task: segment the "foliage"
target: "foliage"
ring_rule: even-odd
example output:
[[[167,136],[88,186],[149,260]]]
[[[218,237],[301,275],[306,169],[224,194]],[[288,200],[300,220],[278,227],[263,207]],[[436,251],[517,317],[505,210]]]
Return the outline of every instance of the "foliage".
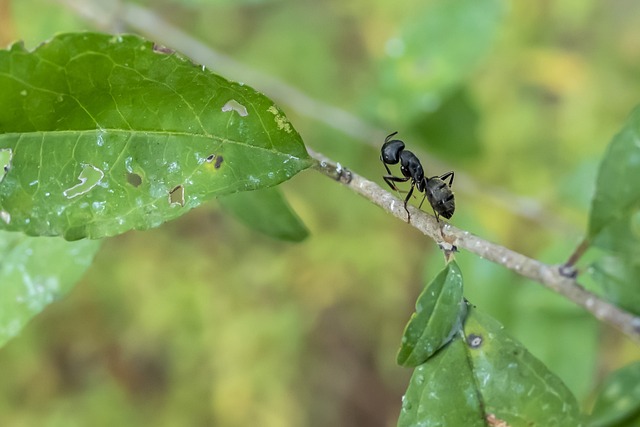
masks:
[[[16,233],[0,232],[0,285],[0,346],[19,333],[30,319],[41,312],[45,307],[64,296],[76,283],[92,262],[101,242],[86,240],[75,243],[67,242],[60,238],[52,238],[40,239]]]
[[[637,425],[640,420],[640,362],[635,362],[611,374],[604,383],[589,419],[589,427],[611,427],[616,426],[620,427]]]
[[[214,185],[215,161],[189,164],[198,192],[190,192],[184,169],[169,173],[172,158],[189,159],[179,148],[197,149],[209,137],[187,128],[198,116],[177,108],[176,94],[188,94],[195,105],[207,96],[208,87],[246,91],[249,101],[217,105],[206,124],[212,140],[225,138],[227,119],[235,123],[260,116],[272,129],[251,121],[258,133],[286,137],[269,114],[252,114],[249,105],[272,107],[270,99],[216,75],[138,38],[105,36],[89,56],[101,58],[68,74],[37,58],[69,34],[28,52],[18,44],[3,54],[29,67],[20,77],[52,88],[49,98],[0,73],[1,97],[10,104],[0,112],[1,139],[0,164],[9,170],[0,183],[0,226],[7,229],[62,235],[76,242],[6,233],[0,265],[1,321],[17,330],[53,299],[67,291],[85,270],[100,242],[85,239],[152,227],[176,219],[151,233],[130,233],[107,241],[82,283],[63,302],[51,305],[0,352],[4,381],[0,388],[3,425],[167,424],[240,425],[375,425],[401,414],[401,424],[424,422],[423,416],[458,416],[467,425],[497,425],[514,415],[550,426],[563,415],[566,426],[578,419],[575,396],[584,404],[599,366],[617,366],[638,357],[638,350],[611,333],[596,334],[599,328],[584,312],[480,259],[461,253],[432,281],[441,262],[422,239],[332,183],[302,175],[285,186],[287,197],[313,232],[313,238],[298,246],[268,241],[237,226],[209,204],[182,216],[188,209],[214,197],[240,221],[271,236],[299,241],[309,232],[276,186],[309,164],[295,129],[289,143],[301,161],[284,176],[269,180],[287,155],[287,149],[271,151],[265,164],[251,141],[237,146],[246,157],[221,157],[248,182],[230,196]],[[419,146],[448,158],[456,174],[457,225],[552,263],[564,259],[579,234],[596,183],[587,236],[603,253],[589,268],[597,283],[590,285],[629,310],[637,310],[635,247],[637,172],[634,168],[637,112],[632,113],[605,155],[596,181],[595,167],[605,144],[637,99],[636,21],[631,9],[620,15],[595,1],[548,5],[490,2],[480,7],[472,1],[302,3],[285,1],[214,2],[174,0],[162,5],[141,1],[205,41],[254,67],[280,76],[317,97],[369,117],[393,131],[400,125],[412,150]],[[37,129],[61,94],[67,103],[83,81],[88,85],[81,104],[119,126],[105,129],[119,156],[107,162],[115,173],[101,178],[95,153],[86,160],[71,156],[63,134],[97,149],[97,128]],[[334,132],[297,113],[293,96],[289,115],[308,143],[369,177],[382,175],[376,154]],[[633,425],[636,421],[635,365],[608,378],[588,422],[595,426]],[[59,31],[85,28],[64,9],[34,0],[13,2],[17,36],[35,44]],[[92,206],[65,205],[113,188],[123,192],[110,206],[124,206],[126,213],[106,212],[101,217],[127,220],[86,226],[82,214],[99,220]],[[113,84],[113,62],[131,60],[154,78],[146,80],[124,73],[117,103],[91,85],[95,82]],[[392,365],[392,352],[411,302],[422,287],[397,360],[415,369],[401,409],[399,397],[406,386],[405,369]],[[30,288],[20,271],[33,271],[38,280],[60,274],[60,292],[22,300]],[[2,114],[42,113],[30,123],[56,154],[43,161],[39,151],[50,147],[16,128]],[[58,206],[52,210],[28,176],[17,176],[37,166],[50,175]],[[171,136],[176,152],[115,147],[120,140],[168,141],[174,125],[184,127],[182,134]],[[147,84],[154,89],[163,81],[177,89],[151,101],[164,120],[158,120],[136,88]],[[135,205],[135,192],[150,194],[148,174],[160,179],[162,194],[149,201],[152,213]],[[24,224],[26,210],[4,204],[12,187],[11,202],[42,204],[39,226]],[[550,398],[548,412],[517,396],[528,385],[544,400],[558,392],[567,408]],[[449,274],[453,269],[465,272],[465,295],[478,309],[461,306],[462,276]],[[137,128],[119,124],[119,110],[128,106]],[[470,335],[492,335],[476,353],[468,344]],[[428,252],[426,288],[414,276]],[[433,156],[419,153],[428,172],[441,167]],[[249,167],[261,171],[265,186],[251,184]],[[540,200],[541,207],[507,195],[508,191]],[[146,160],[131,172],[124,161],[130,156]],[[513,388],[477,381],[485,373]],[[268,91],[259,74],[245,82]],[[213,71],[236,79],[220,60]],[[456,393],[451,384],[472,387],[474,394]],[[147,47],[144,52],[114,51],[125,46]],[[434,404],[433,394],[450,398],[446,405]],[[72,110],[63,125],[85,116]],[[82,179],[103,184],[85,190]],[[21,158],[18,151],[24,142],[30,155]],[[473,176],[474,188],[464,177],[465,168]],[[15,400],[17,390],[31,398]],[[69,220],[56,215],[63,206]],[[64,58],[65,48],[50,54]],[[500,323],[478,311],[490,312]]]
[[[640,184],[640,144],[640,107],[637,107],[631,114],[624,126],[611,142],[601,164],[589,220],[588,237],[592,240],[594,245],[608,252],[596,261],[593,270],[594,277],[600,283],[609,299],[630,311],[640,314],[640,288],[631,284],[637,284],[637,279],[640,275]]]
[[[275,188],[266,188],[250,192],[240,192],[222,197],[218,199],[224,209],[231,213],[242,222],[254,229],[274,238],[300,242],[308,236],[308,231],[304,224],[290,208],[282,194]]]
[[[402,340],[402,345],[397,358],[398,364],[405,366],[417,366],[422,364],[444,345],[450,341],[460,328],[462,320],[466,317],[466,304],[462,298],[463,286],[461,273],[455,261],[447,264],[447,267],[428,284],[418,298],[416,305],[416,311],[412,316],[405,330]]]
[[[485,425],[485,421],[517,426],[543,425],[548,426],[571,426],[580,424],[580,411],[575,398],[562,382],[518,342],[505,333],[502,325],[472,307],[461,311],[462,276],[455,262],[450,262],[440,274],[427,286],[418,301],[417,309],[407,327],[408,331],[420,324],[427,324],[422,335],[405,333],[399,355],[415,356],[415,349],[427,348],[420,359],[410,359],[415,369],[408,390],[404,397],[399,426],[435,425],[449,424],[456,425]],[[450,315],[442,308],[440,313],[419,308],[423,295],[429,295],[435,305],[441,298],[432,289],[442,283],[447,287],[461,290],[455,299],[455,306],[448,309],[455,314]],[[445,324],[438,330],[425,322],[430,321]],[[438,342],[437,347],[431,344],[434,339]],[[462,323],[459,315],[462,311],[464,319]],[[406,358],[399,358],[402,365]]]
[[[87,33],[60,35],[29,53],[18,43],[0,54],[0,103],[3,107],[0,117],[0,149],[10,154],[9,164],[0,188],[0,209],[4,214],[3,229],[35,235],[61,235],[70,240],[111,236],[133,229],[148,229],[175,218],[214,196],[269,187],[286,180],[311,164],[299,136],[279,109],[268,99],[247,86],[229,82],[180,56],[135,36],[112,36]]]

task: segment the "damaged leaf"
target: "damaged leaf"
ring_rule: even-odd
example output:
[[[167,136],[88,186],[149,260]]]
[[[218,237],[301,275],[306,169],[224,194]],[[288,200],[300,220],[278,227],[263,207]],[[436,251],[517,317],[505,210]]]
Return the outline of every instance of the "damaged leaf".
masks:
[[[30,52],[19,44],[0,52],[0,150],[4,173],[0,186],[0,211],[4,212],[0,228],[35,235],[62,236],[69,240],[117,235],[131,229],[146,229],[158,226],[217,196],[275,186],[311,165],[301,138],[282,113],[268,98],[249,87],[228,81],[170,50],[158,50],[153,43],[131,35],[113,36],[104,34],[80,33],[59,35]]]

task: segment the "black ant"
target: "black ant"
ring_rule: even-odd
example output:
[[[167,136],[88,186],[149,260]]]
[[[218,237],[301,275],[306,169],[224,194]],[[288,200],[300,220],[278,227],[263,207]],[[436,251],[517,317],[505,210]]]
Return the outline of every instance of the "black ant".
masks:
[[[455,200],[451,187],[454,177],[453,170],[440,176],[426,178],[421,164],[416,155],[410,151],[404,149],[405,145],[403,141],[396,139],[390,139],[399,132],[394,132],[386,137],[381,149],[381,154],[380,158],[389,175],[383,177],[386,183],[395,191],[400,191],[394,183],[411,181],[411,187],[404,201],[404,207],[408,216],[407,222],[410,222],[410,214],[407,208],[407,204],[412,195],[415,187],[420,192],[424,192],[425,196],[419,205],[420,209],[426,197],[429,201],[438,222],[440,216],[450,220],[455,210]],[[400,171],[404,177],[397,177],[392,174],[388,165],[400,163]],[[449,183],[444,182],[449,177]]]

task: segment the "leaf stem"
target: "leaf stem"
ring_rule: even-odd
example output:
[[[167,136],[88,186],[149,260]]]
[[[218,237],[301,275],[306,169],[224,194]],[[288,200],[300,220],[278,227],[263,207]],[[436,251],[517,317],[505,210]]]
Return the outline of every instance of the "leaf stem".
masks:
[[[467,250],[481,257],[503,266],[524,277],[531,279],[560,294],[588,311],[601,321],[612,326],[636,341],[640,343],[640,318],[604,300],[585,289],[574,278],[562,273],[559,265],[546,264],[457,228],[449,224],[438,223],[434,217],[412,206],[408,206],[411,216],[411,225],[446,249],[453,246]],[[316,161],[313,168],[333,179],[341,182],[349,188],[403,221],[407,222],[407,216],[402,201],[376,184],[332,161],[323,155],[306,148]],[[583,242],[578,249],[584,251],[589,244]]]
[[[562,267],[570,269],[574,267],[577,262],[588,249],[590,246],[590,241],[586,238],[584,238],[574,251],[566,262]]]

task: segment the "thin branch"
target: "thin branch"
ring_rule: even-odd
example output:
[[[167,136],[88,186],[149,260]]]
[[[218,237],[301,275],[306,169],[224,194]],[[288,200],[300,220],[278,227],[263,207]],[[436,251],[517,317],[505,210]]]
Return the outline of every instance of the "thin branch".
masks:
[[[194,60],[213,68],[238,80],[244,80],[264,91],[279,102],[290,106],[297,114],[321,121],[326,125],[365,143],[371,144],[384,138],[384,131],[343,110],[317,100],[278,79],[247,67],[231,58],[212,49],[164,20],[149,10],[126,2],[118,2],[109,10],[103,10],[103,4],[86,0],[57,0],[88,20],[93,21],[98,27],[112,31],[118,31],[125,25],[157,41],[180,51]],[[440,227],[433,217],[410,206],[411,216],[411,225],[446,248],[455,245],[501,265],[523,276],[539,282],[588,310],[597,318],[615,327],[636,340],[640,340],[640,318],[632,315],[588,292],[573,279],[560,273],[559,266],[547,265],[458,229],[448,224]],[[567,231],[567,225],[544,210],[537,202],[508,193],[500,189],[481,184],[459,172],[455,176],[459,189],[471,194],[481,194],[503,208],[518,215],[548,225],[554,223],[554,228]],[[401,201],[372,182],[352,173],[318,154],[312,154],[318,161],[316,168],[324,174],[341,181],[358,193],[402,220],[406,222],[406,213]],[[447,169],[440,164],[436,169]],[[437,165],[437,160],[432,158],[433,165]]]
[[[112,31],[127,27],[159,43],[163,44],[224,75],[230,76],[237,81],[243,81],[263,92],[280,104],[286,105],[298,115],[317,121],[350,137],[354,140],[377,148],[379,143],[389,132],[376,126],[345,110],[309,96],[303,91],[273,76],[247,66],[205,44],[165,20],[151,10],[125,1],[112,2],[101,2],[94,0],[56,0],[103,30]],[[461,171],[456,171],[456,187],[458,191],[490,201],[501,209],[565,234],[574,235],[578,232],[573,225],[555,215],[534,199],[512,194],[503,188],[480,182]],[[430,153],[430,167],[436,170],[449,170],[446,164]]]
[[[590,312],[598,319],[616,328],[636,341],[640,343],[640,317],[633,315],[606,301],[586,290],[574,279],[560,273],[560,265],[549,265],[483,239],[469,232],[457,228],[449,224],[441,224],[432,216],[412,206],[408,206],[411,216],[410,225],[429,237],[445,249],[451,250],[451,245],[466,250],[507,268],[524,277],[531,279],[560,294]],[[330,178],[340,181],[354,191],[403,221],[407,222],[407,215],[402,201],[376,184],[354,173],[320,154],[308,149],[309,153],[316,161],[314,168]]]

